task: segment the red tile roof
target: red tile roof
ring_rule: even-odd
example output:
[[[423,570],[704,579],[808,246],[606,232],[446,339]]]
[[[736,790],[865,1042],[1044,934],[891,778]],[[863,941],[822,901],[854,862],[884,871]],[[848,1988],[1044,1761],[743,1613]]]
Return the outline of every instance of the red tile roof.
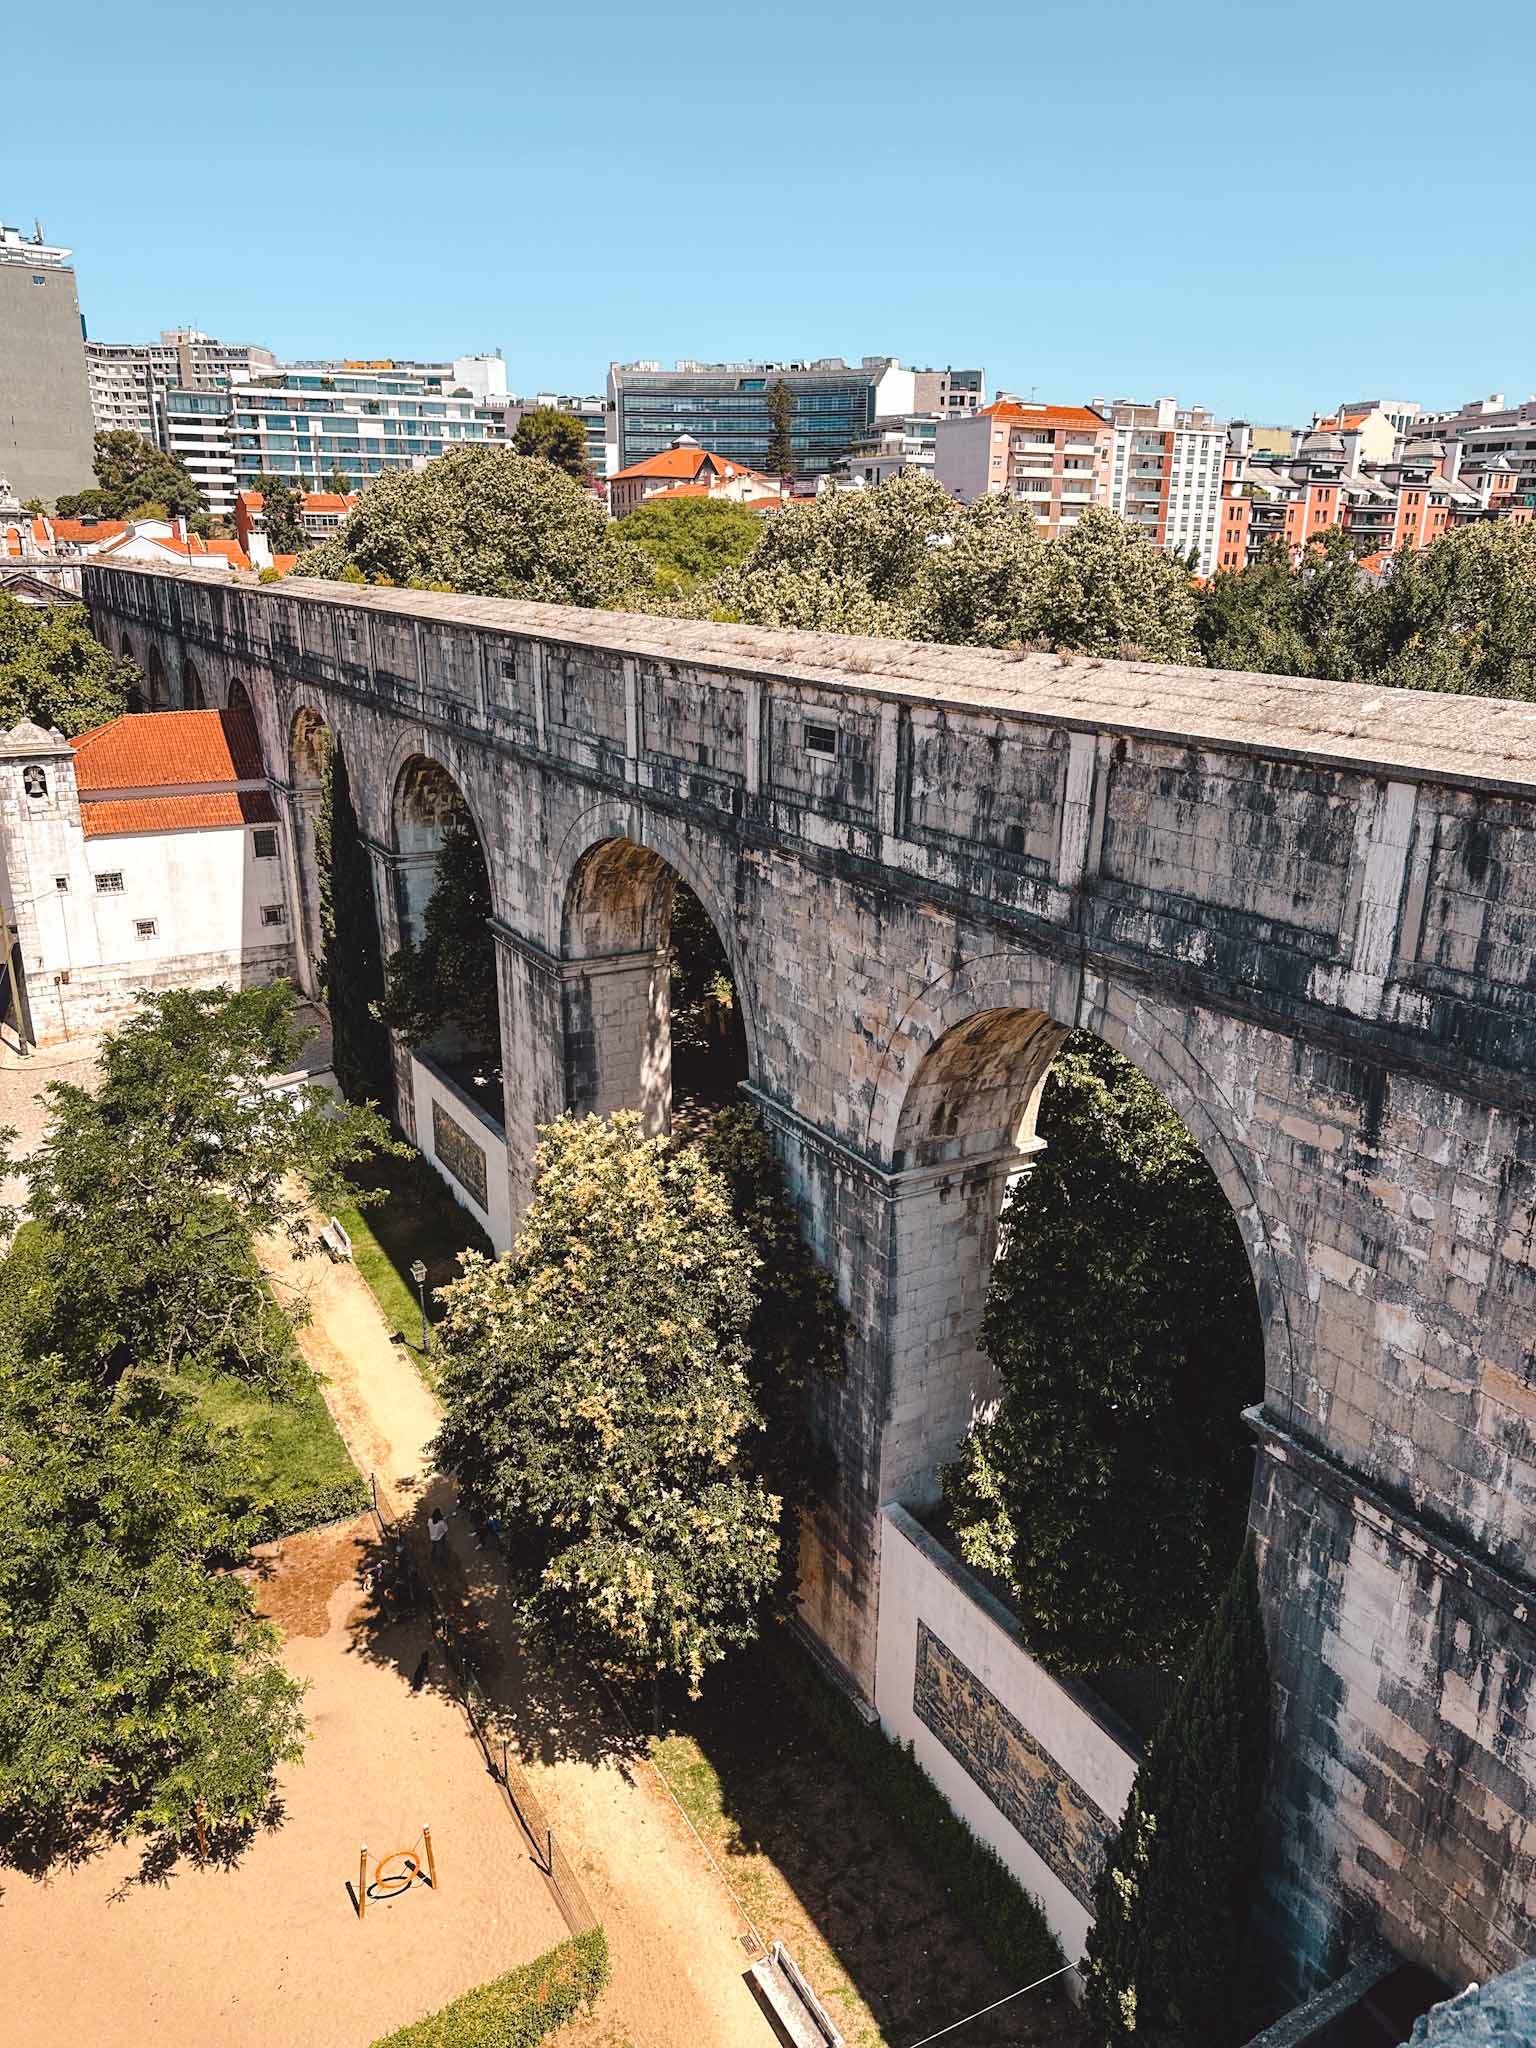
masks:
[[[114,836],[137,833],[166,832],[275,823],[277,814],[269,793],[264,790],[242,790],[217,793],[167,797],[141,797],[90,801],[81,805],[81,824],[84,837]]]
[[[251,569],[250,559],[238,541],[230,539],[205,541],[195,534],[183,540],[175,536],[140,536],[151,544],[188,559],[196,559],[217,556],[229,562],[233,567],[244,570]],[[108,552],[113,552],[123,542],[117,542]]]
[[[302,510],[314,512],[348,510],[357,503],[358,494],[353,493],[345,495],[328,492],[307,492],[301,494]],[[263,510],[263,494],[255,491],[242,491],[237,494],[238,499],[251,513]]]
[[[130,714],[73,738],[77,786],[82,795],[118,791],[141,791],[187,785],[200,786],[264,781],[264,772],[255,725],[247,711],[192,710]]]
[[[724,478],[746,473],[744,465],[739,465],[699,447],[671,448],[651,458],[616,472],[608,481],[653,477],[676,479],[682,481],[694,480],[706,465],[711,466],[716,474]]]
[[[104,541],[125,534],[128,530],[127,523],[120,520],[103,519],[87,523],[76,519],[54,518],[51,523],[55,540],[89,544],[95,541]],[[38,540],[43,540],[46,536],[40,525],[36,528]]]
[[[1106,429],[1111,423],[1091,408],[1049,404],[1033,404],[1008,400],[1000,400],[983,410],[979,416],[987,416],[1012,423],[1031,424],[1049,429]]]

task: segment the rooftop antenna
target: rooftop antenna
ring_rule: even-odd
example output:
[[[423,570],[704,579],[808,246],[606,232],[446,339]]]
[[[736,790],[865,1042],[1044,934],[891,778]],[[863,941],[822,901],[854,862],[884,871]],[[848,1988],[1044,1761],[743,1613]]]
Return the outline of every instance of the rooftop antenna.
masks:
[[[34,224],[35,231],[34,236],[34,242],[38,245],[42,245],[44,241],[44,236],[40,220],[35,217]]]

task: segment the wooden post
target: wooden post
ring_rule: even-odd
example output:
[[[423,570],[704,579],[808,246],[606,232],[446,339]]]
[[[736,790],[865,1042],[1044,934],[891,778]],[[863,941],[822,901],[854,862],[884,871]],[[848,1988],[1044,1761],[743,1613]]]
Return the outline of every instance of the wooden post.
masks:
[[[194,1807],[194,1816],[199,1848],[200,1859],[206,1862],[208,1851],[207,1841],[204,1823],[202,1803],[197,1802]]]
[[[358,1916],[360,1921],[365,1917],[368,1881],[367,1874],[368,1852],[367,1845],[363,1844],[360,1850],[358,1889]]]
[[[429,1826],[424,1823],[422,1827],[422,1833],[427,1860],[429,1880],[434,1891],[439,1887]]]

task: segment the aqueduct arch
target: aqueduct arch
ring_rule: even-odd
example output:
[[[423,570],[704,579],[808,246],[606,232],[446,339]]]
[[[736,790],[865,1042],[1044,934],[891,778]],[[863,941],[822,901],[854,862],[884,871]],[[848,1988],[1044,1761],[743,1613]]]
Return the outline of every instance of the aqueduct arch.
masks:
[[[718,940],[731,978],[745,1043],[748,1077],[752,1070],[750,1011],[743,992],[745,981],[728,922],[707,901],[716,893],[701,874],[702,896],[667,855],[626,835],[589,843],[570,871],[559,922],[567,1102],[577,1112],[605,1115],[622,1108],[639,1110],[648,1133],[670,1128],[674,1073],[671,1002],[673,911],[678,889],[691,890]]]
[[[1446,1974],[1485,1977],[1536,1945],[1536,1624],[1536,1402],[1530,1362],[1536,1295],[1536,707],[1204,671],[841,639],[292,580],[267,588],[87,563],[85,590],[96,624],[214,677],[241,663],[281,804],[303,807],[287,744],[301,703],[338,734],[379,877],[399,854],[389,805],[411,756],[444,762],[482,824],[495,903],[511,1206],[526,1200],[536,1127],[564,1109],[580,1066],[565,991],[617,951],[654,949],[663,861],[700,897],[728,955],[749,1026],[751,1080],[815,1247],[834,1272],[855,1330],[846,1382],[818,1395],[818,1423],[839,1467],[808,1550],[807,1618],[858,1685],[868,1691],[880,1610],[880,1504],[924,1485],[946,1392],[944,1346],[965,1321],[954,1278],[1029,1139],[1028,1105],[1058,1034],[1083,1024],[1125,1055],[1165,1094],[1217,1172],[1245,1235],[1264,1320],[1268,1376],[1254,1502],[1280,1720],[1276,1788],[1282,1845],[1270,1889],[1301,1977],[1322,1970],[1345,1913],[1365,1914],[1407,1953]]]

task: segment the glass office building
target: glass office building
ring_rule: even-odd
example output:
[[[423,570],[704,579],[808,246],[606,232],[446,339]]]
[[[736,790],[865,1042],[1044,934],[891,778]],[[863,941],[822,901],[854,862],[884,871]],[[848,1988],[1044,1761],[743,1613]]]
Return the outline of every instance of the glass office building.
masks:
[[[902,372],[891,357],[879,357],[852,368],[837,357],[809,363],[716,365],[686,364],[667,372],[655,363],[610,366],[609,385],[621,469],[663,453],[684,433],[709,451],[766,474],[772,425],[767,394],[782,379],[795,397],[790,432],[795,481],[814,482],[867,437],[881,408],[882,387],[892,374],[910,384],[912,372]]]

